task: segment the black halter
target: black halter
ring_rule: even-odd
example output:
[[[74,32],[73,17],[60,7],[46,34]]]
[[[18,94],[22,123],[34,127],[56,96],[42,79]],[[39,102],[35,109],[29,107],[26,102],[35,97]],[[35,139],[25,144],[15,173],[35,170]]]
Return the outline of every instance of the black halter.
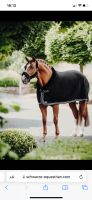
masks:
[[[30,77],[28,73],[24,71],[22,74],[22,76],[25,75],[28,81],[28,83],[31,79],[36,77],[38,73],[38,63],[36,59],[36,70],[35,74],[34,74],[31,76]]]

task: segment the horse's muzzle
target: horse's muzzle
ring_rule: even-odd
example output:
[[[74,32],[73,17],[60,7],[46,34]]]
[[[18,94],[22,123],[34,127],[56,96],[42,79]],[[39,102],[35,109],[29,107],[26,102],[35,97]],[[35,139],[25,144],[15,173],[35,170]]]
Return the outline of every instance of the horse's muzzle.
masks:
[[[34,72],[36,73],[30,76],[25,72],[23,72],[22,75],[21,79],[24,84],[28,84],[26,83],[31,82],[29,81],[37,76],[37,72]]]
[[[25,84],[26,84],[30,82],[30,76],[25,72],[23,72],[22,75],[21,79],[24,85]]]

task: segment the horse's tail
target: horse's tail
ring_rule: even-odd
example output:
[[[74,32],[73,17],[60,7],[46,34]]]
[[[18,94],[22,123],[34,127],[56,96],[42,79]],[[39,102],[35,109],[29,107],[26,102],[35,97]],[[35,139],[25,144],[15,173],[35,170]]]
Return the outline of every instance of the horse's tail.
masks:
[[[85,116],[84,120],[85,118],[84,126],[86,127],[90,125],[90,122],[88,109],[87,103],[85,101]]]

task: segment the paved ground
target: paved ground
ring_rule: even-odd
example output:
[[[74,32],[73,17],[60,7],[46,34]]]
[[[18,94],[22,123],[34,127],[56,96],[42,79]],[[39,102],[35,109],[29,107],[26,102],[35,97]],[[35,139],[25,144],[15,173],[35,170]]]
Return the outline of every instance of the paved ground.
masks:
[[[12,110],[7,114],[3,114],[3,116],[7,119],[8,123],[3,127],[6,128],[18,128],[29,129],[32,133],[34,136],[38,137],[42,136],[42,122],[41,113],[37,102],[36,95],[37,94],[21,95],[14,95],[8,94],[6,95],[2,94],[1,96],[0,94],[0,99],[3,99],[3,101],[10,105],[13,103],[17,103],[21,106],[21,110],[20,112],[16,112]],[[61,136],[71,136],[72,134],[73,129],[74,125],[74,119],[71,111],[67,104],[63,104],[65,105],[60,105],[59,121],[59,125],[61,133]],[[53,136],[55,135],[54,131],[53,116],[52,108],[49,105],[48,110],[48,125],[47,123],[48,129],[48,136]],[[87,128],[85,128],[85,136],[90,136],[91,139],[92,133],[92,105],[90,105],[88,106],[91,125]]]

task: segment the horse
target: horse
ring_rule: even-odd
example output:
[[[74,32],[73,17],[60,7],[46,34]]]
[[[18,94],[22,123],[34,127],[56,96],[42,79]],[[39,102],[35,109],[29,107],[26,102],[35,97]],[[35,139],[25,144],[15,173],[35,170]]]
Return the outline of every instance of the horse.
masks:
[[[26,58],[27,63],[22,67],[21,81],[25,84],[29,83],[32,78],[36,77],[37,79],[37,98],[42,115],[43,129],[43,138],[44,142],[47,135],[47,106],[51,106],[53,110],[53,120],[55,127],[55,137],[57,138],[60,134],[59,126],[58,125],[59,105],[61,103],[68,103],[70,108],[72,111],[74,118],[75,123],[75,127],[73,136],[83,136],[84,130],[84,126],[89,126],[89,117],[87,104],[88,104],[89,83],[87,79],[82,73],[77,71],[78,70],[69,70],[65,72],[60,72],[56,71],[53,67],[49,66],[45,60],[41,59],[31,58]]]

